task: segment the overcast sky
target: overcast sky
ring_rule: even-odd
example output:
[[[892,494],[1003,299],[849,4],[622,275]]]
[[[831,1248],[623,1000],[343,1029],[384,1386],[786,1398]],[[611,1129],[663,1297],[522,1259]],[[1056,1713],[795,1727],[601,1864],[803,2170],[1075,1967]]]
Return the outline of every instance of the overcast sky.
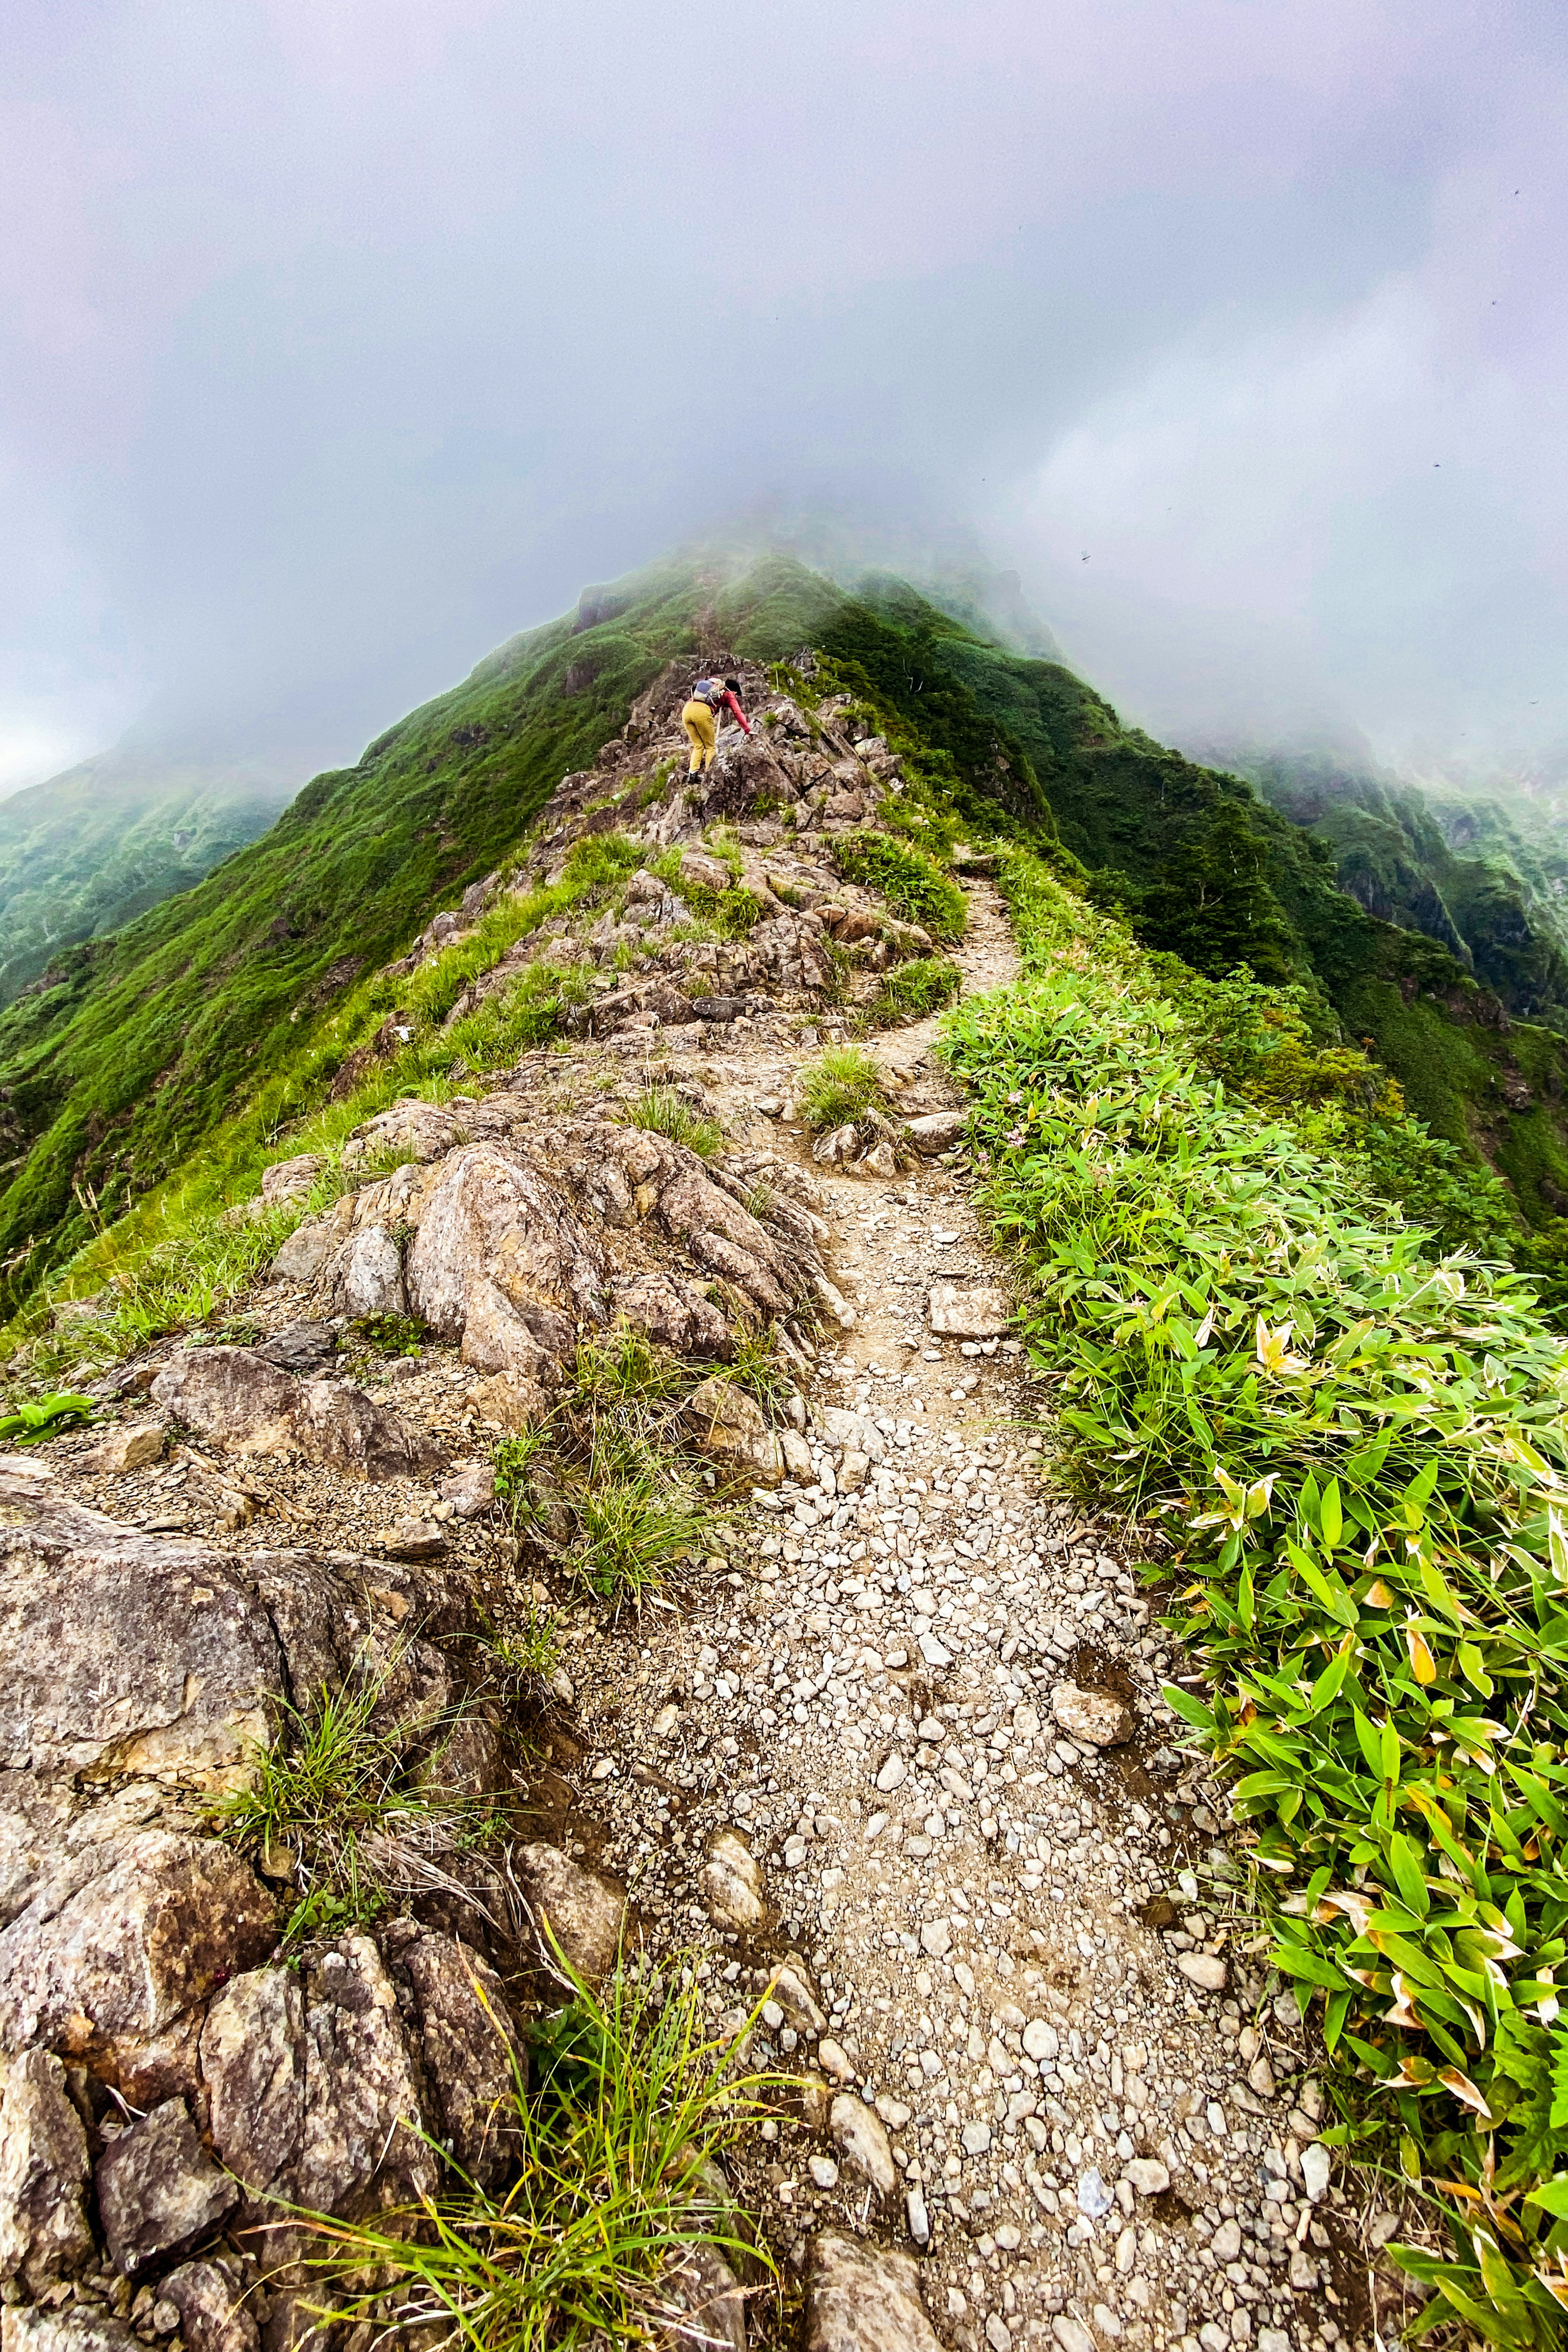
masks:
[[[972,530],[1023,582],[1074,659],[1131,716],[1165,731],[1353,724],[1382,747],[1542,742],[1568,732],[1566,10],[1500,0],[11,0],[0,151],[0,784],[34,781],[141,722],[336,758],[595,581],[768,500],[828,509],[877,534]]]

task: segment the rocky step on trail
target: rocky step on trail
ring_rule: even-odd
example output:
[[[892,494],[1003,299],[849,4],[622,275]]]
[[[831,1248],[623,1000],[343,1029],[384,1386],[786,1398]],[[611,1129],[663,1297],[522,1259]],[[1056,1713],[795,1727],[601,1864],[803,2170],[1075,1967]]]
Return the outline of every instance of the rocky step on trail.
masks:
[[[672,728],[687,680],[669,672],[590,774],[567,779],[539,826],[531,875],[605,833],[679,858],[689,891],[751,893],[756,919],[706,937],[668,876],[624,866],[618,906],[515,944],[466,986],[470,1010],[543,959],[584,978],[574,1040],[489,1073],[473,1097],[400,1101],[361,1124],[337,1207],[302,1223],[219,1330],[144,1350],[99,1382],[117,1418],[0,1465],[6,1772],[0,1791],[0,2250],[8,2347],[285,2352],[313,2329],[306,2210],[360,2221],[439,2190],[446,2154],[481,2187],[504,2185],[517,2155],[502,2118],[530,2015],[560,2000],[559,1957],[602,1983],[624,1941],[688,1956],[716,2031],[795,2089],[730,2155],[733,2190],[803,2288],[816,2351],[952,2344],[1371,2349],[1368,2264],[1394,2221],[1355,2212],[1331,2175],[1308,2026],[1260,1963],[1220,1800],[1183,1751],[1158,1688],[1175,1666],[1113,1532],[1083,1517],[1051,1477],[1048,1398],[1011,1337],[1006,1278],[976,1224],[958,1094],[933,1055],[931,1018],[887,1030],[876,1051],[879,1111],[816,1136],[801,1112],[812,1069],[931,936],[837,869],[834,849],[900,789],[897,760],[750,680],[773,725],[689,780]],[[522,1536],[495,1497],[494,1447],[569,1412],[581,1341],[618,1326],[696,1367],[666,1422],[721,1502],[705,1556],[628,1608],[583,1584],[580,1521],[539,1454]],[[325,1698],[397,1764],[404,1811],[364,1832],[380,1906],[334,1911],[292,1845],[221,1834],[214,1812],[255,1787],[258,1744],[306,1725]],[[745,2292],[712,2247],[666,2283],[673,2319],[743,2345]],[[957,961],[966,988],[1005,985],[1016,961],[998,897],[974,876]],[[484,886],[415,942],[405,971],[468,939],[496,891]],[[554,1609],[560,1654],[510,1683],[495,1661]],[[773,1416],[726,1370],[761,1331],[772,1335]],[[266,1202],[303,1198],[320,1162],[303,1153],[268,1171]],[[423,1333],[415,1353],[377,1353],[387,1321]]]

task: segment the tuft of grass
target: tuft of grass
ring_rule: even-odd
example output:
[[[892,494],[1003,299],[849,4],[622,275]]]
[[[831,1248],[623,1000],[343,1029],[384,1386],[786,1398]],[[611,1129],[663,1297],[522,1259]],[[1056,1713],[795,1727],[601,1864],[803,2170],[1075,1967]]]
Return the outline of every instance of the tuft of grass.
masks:
[[[687,1147],[705,1160],[715,1157],[724,1149],[726,1138],[720,1124],[699,1114],[670,1087],[650,1084],[626,1110],[626,1123],[654,1131]]]
[[[576,1506],[578,1529],[573,1553],[576,1573],[600,1597],[639,1604],[645,1594],[658,1588],[679,1563],[704,1549],[707,1515],[684,1480],[671,1475],[657,1450],[612,1430],[595,1432]]]
[[[824,1130],[859,1119],[868,1111],[884,1107],[886,1097],[881,1074],[873,1057],[858,1045],[844,1045],[828,1048],[801,1071],[799,1097],[803,1115],[812,1127]]]
[[[947,1005],[962,992],[963,978],[959,967],[951,959],[921,957],[899,966],[883,976],[869,1010],[873,1018],[884,1022],[920,1019]]]
[[[882,832],[865,831],[845,835],[834,845],[834,859],[844,877],[878,890],[895,917],[920,925],[938,940],[962,937],[968,919],[964,892],[933,860],[904,840]]]
[[[314,2216],[320,2252],[311,2258],[327,2311],[351,2327],[361,2322],[408,2342],[450,2342],[470,2352],[550,2352],[593,2344],[643,2344],[664,2332],[660,2277],[699,2242],[716,2243],[739,2269],[761,2260],[747,2219],[715,2193],[716,2159],[764,2110],[774,2078],[734,2074],[728,2047],[709,2036],[695,1965],[675,1957],[661,1974],[623,1959],[598,1992],[557,1962],[574,1988],[571,2003],[533,2028],[533,2089],[517,2076],[505,2127],[518,2152],[517,2179],[502,2195],[463,2180],[451,2196],[358,2222]]]
[[[717,1377],[726,1379],[752,1396],[771,1415],[782,1407],[796,1384],[791,1372],[778,1354],[769,1333],[748,1328],[740,1335],[729,1364],[717,1368]]]
[[[491,1457],[497,1503],[506,1511],[514,1533],[533,1523],[536,1515],[532,1491],[531,1467],[550,1443],[546,1430],[535,1428],[502,1439],[493,1450]]]
[[[491,1630],[480,1643],[490,1676],[511,1700],[535,1697],[541,1685],[546,1684],[560,1661],[559,1630],[555,1617],[547,1608],[530,1602],[522,1618],[501,1632]]]
[[[263,1861],[272,1876],[289,1875],[300,1895],[284,1933],[285,1945],[374,1921],[395,1893],[442,1882],[444,1860],[488,1832],[489,1809],[431,1784],[427,1777],[432,1740],[437,1751],[455,1726],[456,1716],[421,1724],[417,1744],[405,1727],[384,1719],[383,1701],[399,1661],[396,1652],[386,1664],[334,1692],[324,1685],[305,1709],[282,1702],[278,1734],[252,1753],[248,1782],[220,1795],[212,1811],[216,1833]]]

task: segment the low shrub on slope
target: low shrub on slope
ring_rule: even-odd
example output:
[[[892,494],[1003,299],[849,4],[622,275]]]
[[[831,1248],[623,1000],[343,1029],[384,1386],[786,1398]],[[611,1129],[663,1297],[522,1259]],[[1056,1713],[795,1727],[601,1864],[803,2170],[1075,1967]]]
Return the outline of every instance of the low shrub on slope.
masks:
[[[1557,2010],[1568,1918],[1568,1355],[1520,1277],[1464,1253],[1444,1258],[1371,1191],[1364,1161],[1335,1154],[1295,1120],[1248,1106],[1199,1069],[1195,1037],[1129,937],[1018,854],[1005,871],[1026,961],[1019,988],[959,1010],[948,1032],[956,1065],[978,1087],[994,1228],[1026,1267],[1037,1299],[1024,1318],[1037,1355],[1059,1376],[1059,1410],[1083,1480],[1169,1537],[1181,1585],[1173,1619],[1212,1681],[1211,1704],[1174,1688],[1169,1701],[1236,1777],[1235,1800],[1272,1902],[1276,1965],[1321,2002],[1326,2043],[1368,2086],[1331,2136],[1394,2163],[1444,2203],[1456,2258],[1402,2257],[1489,2340],[1521,2347],[1560,2343],[1568,2305],[1568,2027]]]

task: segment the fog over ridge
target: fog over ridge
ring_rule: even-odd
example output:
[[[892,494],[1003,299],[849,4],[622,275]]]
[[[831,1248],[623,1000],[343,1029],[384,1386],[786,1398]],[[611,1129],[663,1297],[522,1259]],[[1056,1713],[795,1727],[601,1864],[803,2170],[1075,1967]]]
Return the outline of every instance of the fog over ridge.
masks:
[[[18,0],[0,140],[0,791],[139,730],[350,760],[391,718],[460,677],[493,644],[679,542],[765,527],[889,567],[943,547],[1010,570],[1064,650],[1131,719],[1177,740],[1343,730],[1385,759],[1540,760],[1566,737],[1563,235],[1568,24],[1544,5],[1396,7],[1336,0],[1313,15],[1227,0],[1026,5],[640,9],[455,0],[226,0],[196,16],[158,0],[70,16]]]

